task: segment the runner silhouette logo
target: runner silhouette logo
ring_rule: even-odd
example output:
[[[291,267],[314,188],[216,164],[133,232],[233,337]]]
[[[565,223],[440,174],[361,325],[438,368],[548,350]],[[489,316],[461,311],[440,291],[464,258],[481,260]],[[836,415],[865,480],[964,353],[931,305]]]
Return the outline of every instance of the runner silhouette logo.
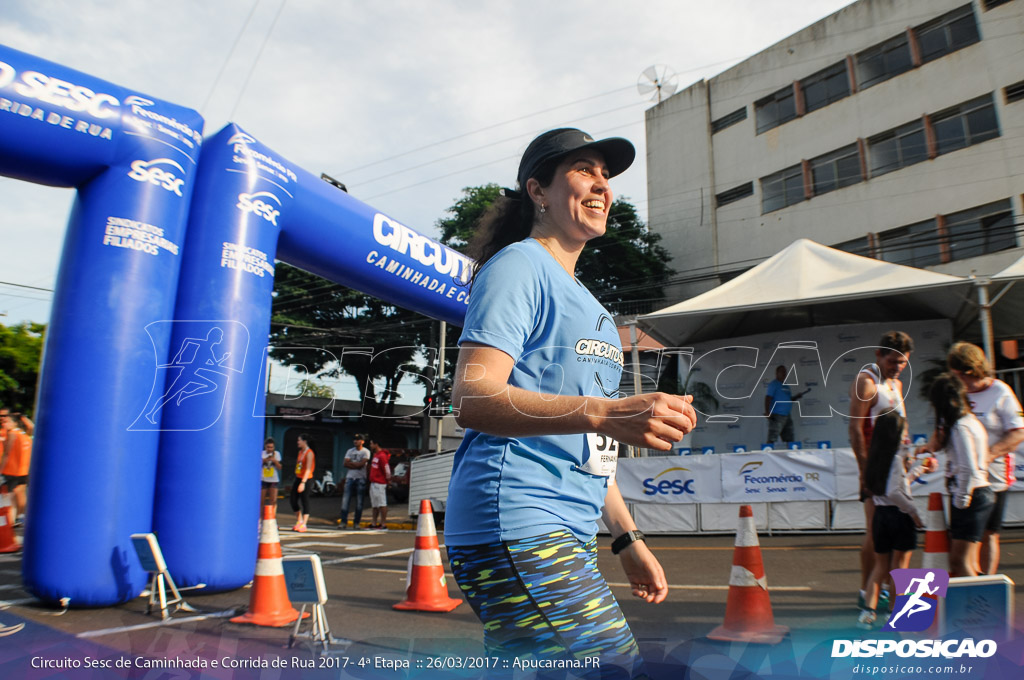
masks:
[[[897,596],[889,619],[883,630],[910,632],[924,631],[932,625],[937,611],[939,597],[945,597],[949,581],[949,574],[943,569],[897,569],[890,572],[894,583]]]

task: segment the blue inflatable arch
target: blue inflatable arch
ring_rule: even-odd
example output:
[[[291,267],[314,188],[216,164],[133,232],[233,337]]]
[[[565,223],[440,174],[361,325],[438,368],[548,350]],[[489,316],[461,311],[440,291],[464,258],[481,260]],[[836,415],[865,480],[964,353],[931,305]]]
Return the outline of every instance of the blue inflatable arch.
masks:
[[[155,529],[174,578],[181,584],[205,583],[215,591],[240,587],[254,576],[259,478],[253,474],[253,455],[262,446],[265,367],[275,258],[437,319],[461,325],[468,300],[469,260],[291,164],[234,124],[203,143],[201,117],[194,111],[153,99],[0,45],[0,173],[26,181],[79,188],[61,260],[41,374],[23,571],[25,586],[45,601],[70,598],[72,606],[104,606],[134,599],[145,585],[145,576],[130,546],[129,534]]]
[[[150,386],[136,379],[140,367],[167,353],[167,335],[146,336],[145,326],[172,315],[190,198],[199,158],[203,121],[197,112],[160,101],[0,45],[0,174],[22,180],[78,189],[63,248],[44,351],[37,406],[37,425],[29,487],[31,511],[25,532],[24,584],[43,600],[70,597],[73,604],[112,604],[136,596],[146,583],[128,536],[150,529],[159,432],[128,430],[140,402],[146,399]]]
[[[161,440],[153,524],[176,582],[222,590],[241,587],[252,579],[257,547],[258,477],[253,474],[254,452],[262,448],[267,337],[270,329],[273,262],[275,258],[406,308],[461,325],[466,310],[471,262],[464,256],[421,235],[282,158],[234,124],[205,142],[189,224],[170,351],[181,353],[180,367],[169,364],[163,394],[156,395],[148,409],[162,409]]]

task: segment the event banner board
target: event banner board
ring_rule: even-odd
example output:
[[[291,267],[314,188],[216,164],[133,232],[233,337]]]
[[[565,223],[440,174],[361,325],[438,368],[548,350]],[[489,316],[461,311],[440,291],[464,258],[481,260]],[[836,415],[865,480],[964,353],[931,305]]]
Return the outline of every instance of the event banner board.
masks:
[[[624,500],[631,502],[680,504],[685,503],[720,503],[722,496],[721,467],[723,456],[711,455],[697,457],[661,456],[657,457],[621,459],[617,466],[616,480]]]
[[[806,451],[775,451],[768,453],[722,456],[722,489],[724,502],[753,502],[829,500],[835,497],[836,486],[833,456],[830,452]]]
[[[716,452],[733,452],[737,447],[756,452],[767,442],[766,391],[780,366],[786,374],[783,383],[798,400],[784,403],[791,411],[793,434],[801,449],[819,448],[818,442],[829,442],[833,449],[849,445],[850,388],[861,368],[876,361],[877,342],[886,331],[899,330],[909,333],[915,345],[901,379],[911,433],[915,438],[931,434],[934,419],[929,404],[920,394],[921,377],[932,368],[942,364],[953,333],[947,320],[906,321],[893,328],[892,324],[864,324],[816,327],[700,342],[685,353],[679,353],[679,380],[695,398],[694,406],[698,413],[698,424],[680,445],[696,453],[713,446]],[[775,448],[786,448],[785,443],[775,441]]]

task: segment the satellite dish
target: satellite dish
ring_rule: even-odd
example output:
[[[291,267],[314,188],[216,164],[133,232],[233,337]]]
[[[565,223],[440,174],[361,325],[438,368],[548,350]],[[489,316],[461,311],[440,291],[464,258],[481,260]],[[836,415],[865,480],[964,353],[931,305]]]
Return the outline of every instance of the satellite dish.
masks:
[[[661,103],[663,97],[668,97],[674,94],[678,88],[678,76],[668,65],[656,64],[645,69],[638,78],[637,87],[639,93],[644,96],[650,95],[650,101]]]

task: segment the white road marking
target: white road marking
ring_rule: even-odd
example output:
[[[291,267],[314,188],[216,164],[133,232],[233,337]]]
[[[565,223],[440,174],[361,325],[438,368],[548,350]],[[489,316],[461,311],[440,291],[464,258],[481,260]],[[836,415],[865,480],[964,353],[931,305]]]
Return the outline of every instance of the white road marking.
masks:
[[[362,544],[340,543],[314,542],[302,542],[300,543],[292,543],[287,546],[289,549],[319,546],[330,548],[343,548],[346,550],[354,550],[376,548],[382,547],[383,544]]]
[[[380,557],[392,556],[396,555],[407,554],[414,552],[414,548],[403,549],[363,555],[359,555],[355,556],[324,561],[321,563],[325,566],[349,562],[360,561]]]
[[[33,597],[29,597],[13,600],[0,600],[0,610],[8,608],[12,606],[18,606],[29,603],[38,601]]]
[[[189,617],[175,618],[130,626],[89,631],[83,632],[76,635],[80,638],[88,638],[146,629],[151,628],[205,620],[213,618],[222,618],[235,615],[237,611],[233,609],[218,612]]]

